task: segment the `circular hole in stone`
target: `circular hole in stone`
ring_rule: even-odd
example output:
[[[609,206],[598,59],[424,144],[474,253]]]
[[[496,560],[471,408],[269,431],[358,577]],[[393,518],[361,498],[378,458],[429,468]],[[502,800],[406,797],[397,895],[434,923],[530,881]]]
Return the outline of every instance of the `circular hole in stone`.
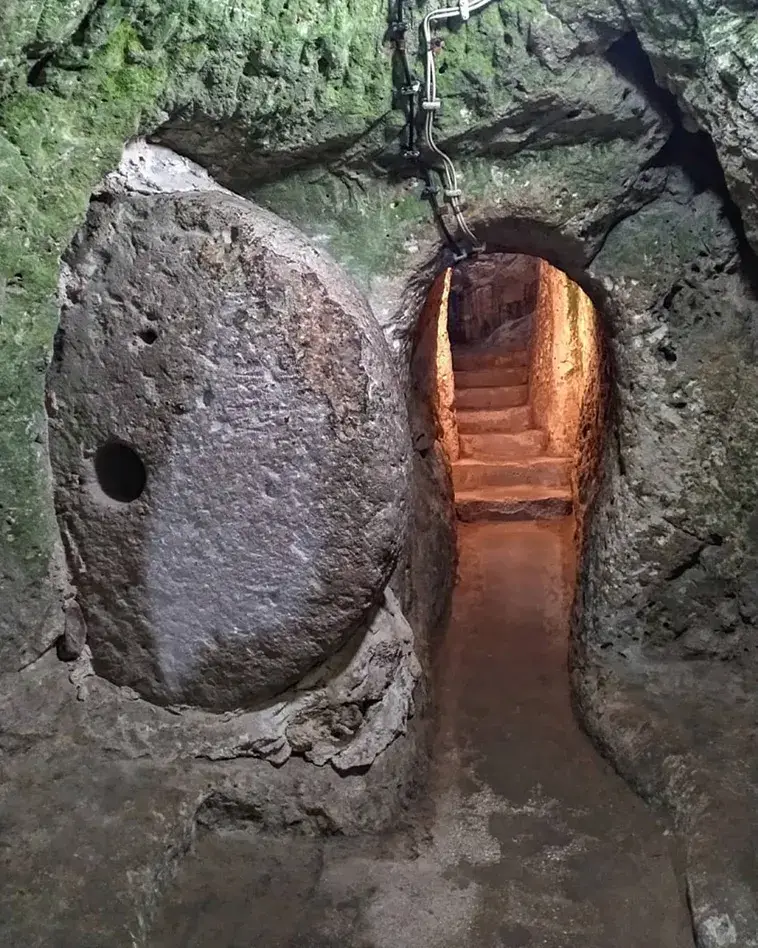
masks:
[[[140,331],[139,335],[143,342],[148,345],[152,345],[157,340],[158,336],[157,332],[151,328],[147,328]]]
[[[659,351],[667,363],[675,363],[678,357],[676,352],[671,346],[663,344],[659,347]]]
[[[124,503],[134,502],[144,491],[147,478],[147,471],[140,457],[133,448],[123,442],[113,441],[101,446],[95,454],[94,463],[95,471],[99,486],[109,498]]]

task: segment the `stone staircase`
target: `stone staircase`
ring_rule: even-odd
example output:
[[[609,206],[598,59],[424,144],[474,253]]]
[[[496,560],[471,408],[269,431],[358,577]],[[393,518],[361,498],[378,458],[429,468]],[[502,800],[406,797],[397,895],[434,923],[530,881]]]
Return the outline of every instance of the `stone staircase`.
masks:
[[[457,514],[464,521],[553,519],[569,515],[572,510],[569,458],[547,456],[547,432],[533,426],[529,392],[528,352],[524,349],[477,349],[456,346],[453,351],[455,386],[455,402],[461,450],[460,459],[452,465]]]

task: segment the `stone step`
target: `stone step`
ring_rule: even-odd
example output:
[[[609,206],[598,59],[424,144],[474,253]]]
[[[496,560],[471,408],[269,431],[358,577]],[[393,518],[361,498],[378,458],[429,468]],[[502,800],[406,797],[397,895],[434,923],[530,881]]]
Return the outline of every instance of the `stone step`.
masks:
[[[522,432],[532,426],[531,406],[525,405],[497,410],[460,410],[456,411],[458,431],[461,435],[500,432]]]
[[[514,460],[534,457],[544,454],[547,441],[547,433],[540,429],[533,428],[517,433],[493,433],[465,434],[460,436],[461,457],[483,460]]]
[[[469,491],[490,487],[508,487],[520,485],[539,485],[549,487],[568,487],[570,483],[570,459],[566,458],[541,456],[517,461],[483,461],[471,459],[461,459],[453,464],[453,481],[456,491]]]
[[[503,368],[521,366],[527,366],[529,361],[528,353],[526,349],[511,350],[507,349],[491,348],[487,349],[464,347],[452,347],[452,354],[454,371],[475,371],[481,368]]]
[[[454,371],[455,389],[478,388],[525,385],[528,381],[528,368],[524,366],[510,367],[479,368],[469,371]]]
[[[463,491],[456,493],[456,510],[458,518],[465,522],[490,521],[539,520],[557,519],[571,515],[573,508],[572,496],[568,489],[525,485],[506,488],[495,487],[473,491]]]
[[[456,389],[455,396],[455,409],[499,409],[517,406],[526,405],[528,398],[528,386],[524,385],[517,386]]]

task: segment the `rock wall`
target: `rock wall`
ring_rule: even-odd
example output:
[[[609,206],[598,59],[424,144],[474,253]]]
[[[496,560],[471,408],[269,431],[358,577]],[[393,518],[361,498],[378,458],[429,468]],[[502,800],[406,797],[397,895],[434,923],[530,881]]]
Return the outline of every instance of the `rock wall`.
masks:
[[[400,317],[402,280],[390,280],[391,272],[411,272],[430,247],[427,209],[394,144],[403,121],[399,112],[387,112],[392,79],[384,44],[386,8],[372,0],[334,5],[327,17],[307,3],[221,6],[193,0],[180,16],[171,5],[105,3],[77,5],[10,2],[0,14],[0,132],[5,212],[0,241],[4,270],[0,283],[4,361],[0,367],[3,516],[2,574],[8,602],[0,634],[3,661],[19,668],[50,646],[62,629],[60,562],[45,445],[42,381],[57,316],[55,300],[59,257],[83,219],[89,195],[103,173],[115,167],[124,140],[140,128],[200,161],[233,190],[249,193],[323,243],[361,280],[390,339],[410,339]],[[564,226],[574,245],[565,255],[568,267],[583,265],[582,240],[595,249],[614,223],[655,198],[657,170],[642,171],[668,141],[671,162],[696,154],[711,133],[726,176],[713,184],[741,210],[748,236],[755,231],[754,168],[748,160],[754,116],[751,9],[738,2],[712,10],[685,0],[666,5],[574,3],[502,0],[447,38],[440,94],[461,104],[441,115],[440,141],[462,165],[473,215],[489,206],[542,232],[539,244],[549,250],[551,232]],[[290,80],[292,63],[298,63],[297,94]],[[506,249],[522,251],[521,232]]]
[[[440,139],[463,173],[470,220],[491,251],[542,255],[578,282],[599,306],[608,341],[614,420],[605,448],[605,477],[588,519],[572,661],[578,708],[596,740],[643,793],[672,807],[685,839],[690,900],[699,945],[750,944],[758,930],[750,855],[756,832],[747,817],[731,832],[719,813],[754,813],[750,710],[756,675],[754,513],[758,507],[754,260],[757,226],[755,5],[744,0],[722,3],[503,0],[446,37]],[[3,607],[0,632],[3,667],[15,670],[42,655],[63,629],[55,524],[45,441],[43,382],[58,313],[55,297],[61,254],[82,221],[93,186],[117,162],[123,142],[140,128],[208,167],[219,180],[301,226],[361,280],[391,348],[403,384],[408,384],[416,320],[434,275],[437,244],[413,171],[395,148],[403,116],[391,111],[391,68],[384,45],[386,6],[369,0],[331,5],[254,3],[122,4],[109,1],[79,5],[11,2],[0,12],[0,159],[2,163],[0,427]],[[449,533],[448,479],[433,450],[416,450],[413,469],[426,518]],[[411,601],[409,570],[437,582],[446,558],[424,559],[432,541],[417,535],[414,565],[398,571],[392,583]],[[7,737],[26,748],[23,727]]]
[[[417,446],[424,450],[423,438],[429,439],[429,433],[433,434],[434,440],[440,442],[449,460],[454,462],[460,454],[454,405],[455,389],[451,346],[448,331],[448,308],[452,279],[451,270],[445,270],[435,279],[418,320],[411,364],[412,393],[421,411],[428,415],[415,439]]]
[[[455,343],[476,343],[484,341],[504,325],[523,321],[530,316],[536,301],[539,275],[537,261],[533,258],[516,254],[490,254],[459,265],[453,269],[449,326],[451,340]]]
[[[397,822],[424,782],[427,752],[427,641],[448,607],[455,551],[448,477],[440,449],[411,451],[407,417],[421,417],[427,402],[409,393],[407,407],[380,328],[349,278],[291,227],[253,204],[219,189],[200,169],[164,150],[138,144],[103,185],[64,265],[62,321],[47,387],[57,504],[73,584],[66,586],[65,633],[58,645],[22,671],[0,674],[3,845],[7,870],[0,885],[0,940],[15,943],[147,945],[154,907],[199,825],[338,835],[381,831]],[[374,561],[374,591],[358,580],[355,544],[367,551],[380,535],[390,542]],[[348,557],[335,572],[310,544],[325,529],[324,553]],[[271,579],[276,596],[264,597],[259,582],[272,567],[290,574]],[[325,488],[335,476],[342,514],[330,508]],[[140,463],[137,483],[123,459],[126,445]],[[102,446],[119,449],[114,467],[103,466]],[[298,495],[277,515],[288,482]],[[372,470],[385,485],[375,494],[366,479]],[[357,609],[358,622],[350,617],[340,635],[338,616]],[[300,582],[311,586],[309,596],[292,600]],[[276,635],[288,619],[295,620],[289,636]],[[381,464],[368,461],[365,450],[381,452]]]
[[[595,308],[584,292],[564,274],[542,260],[539,265],[539,277],[530,356],[530,395],[535,423],[548,432],[548,451],[554,455],[576,457],[577,469],[580,464],[579,450],[592,451],[591,444],[579,445],[582,419],[596,416],[598,409],[591,403],[599,394],[598,376],[600,367],[599,325]]]
[[[449,608],[457,559],[454,506],[450,461],[458,452],[457,428],[454,413],[454,384],[450,343],[447,335],[446,302],[450,286],[450,272],[445,268],[430,284],[423,277],[405,304],[413,315],[413,335],[409,343],[409,364],[407,369],[408,407],[414,463],[412,483],[411,522],[407,552],[395,577],[407,615],[417,634],[418,647],[428,671],[431,640],[443,630]]]

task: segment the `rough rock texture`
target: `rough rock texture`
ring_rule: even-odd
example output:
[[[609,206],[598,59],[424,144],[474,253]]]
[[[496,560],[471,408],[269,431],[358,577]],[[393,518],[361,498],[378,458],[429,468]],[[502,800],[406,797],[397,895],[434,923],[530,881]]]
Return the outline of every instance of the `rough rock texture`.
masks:
[[[282,7],[267,0],[221,5],[201,0],[166,2],[30,3],[13,0],[0,10],[0,155],[3,220],[0,237],[3,360],[0,366],[3,538],[0,566],[9,606],[1,612],[0,654],[16,668],[48,647],[62,629],[56,575],[56,533],[45,457],[41,370],[48,355],[57,313],[54,301],[59,255],[81,222],[90,193],[102,174],[115,166],[123,141],[141,127],[207,164],[227,185],[257,191],[259,199],[330,245],[335,255],[374,287],[378,315],[390,324],[401,298],[384,277],[405,260],[428,230],[427,210],[395,147],[402,116],[389,110],[391,77],[384,39],[386,6],[373,0],[338,0],[327,13],[303,0]],[[465,167],[465,192],[507,212],[521,207],[529,221],[552,225],[595,208],[587,223],[599,239],[610,225],[654,197],[656,175],[639,170],[661,150],[671,132],[692,156],[705,140],[692,129],[710,132],[750,236],[755,232],[755,152],[754,3],[741,0],[719,5],[677,0],[665,4],[502,0],[446,38],[441,141]],[[622,39],[631,83],[618,77],[619,56],[608,53]],[[654,108],[645,102],[655,78],[679,97],[656,95]],[[650,53],[654,69],[640,62],[635,50]],[[375,176],[377,168],[393,170],[392,182]]]
[[[83,704],[76,714],[91,712],[90,719],[79,722],[96,753],[105,747],[127,759],[135,758],[165,761],[189,757],[215,761],[231,761],[237,759],[265,760],[279,767],[295,756],[321,767],[328,763],[341,774],[368,768],[406,729],[415,712],[413,694],[421,669],[414,652],[412,632],[393,593],[388,589],[368,629],[274,701],[259,710],[220,716],[193,709],[172,713],[138,700],[137,693],[115,688],[96,675],[89,649],[85,647],[78,660],[55,675],[48,661],[43,670],[53,684],[52,705],[73,695]],[[19,709],[12,709],[10,698],[3,698],[5,741],[12,735],[33,742],[41,737],[41,723],[24,720],[28,696],[22,698]],[[60,736],[66,725],[46,724]]]
[[[754,248],[758,242],[758,202],[756,198],[756,119],[758,115],[758,82],[755,75],[758,47],[756,35],[756,3],[752,0],[732,0],[722,3],[681,0],[665,3],[649,3],[644,0],[624,0],[609,4],[601,0],[588,0],[578,4],[570,0],[549,0],[546,7],[571,31],[575,39],[601,49],[606,48],[609,37],[620,35],[635,40],[630,46],[641,46],[649,58],[656,79],[672,96],[661,99],[684,135],[695,136],[702,132],[710,137],[721,164],[731,195],[741,208],[748,236]],[[626,54],[627,65],[632,58]]]
[[[568,611],[573,587],[571,527],[566,523],[466,526],[461,532],[461,579],[456,590],[451,625],[438,656],[437,673],[440,729],[435,741],[426,820],[371,839],[271,838],[255,830],[198,834],[195,851],[181,864],[175,885],[167,892],[152,933],[151,948],[246,948],[256,946],[371,946],[375,948],[513,948],[535,944],[542,948],[692,948],[690,921],[675,868],[676,840],[596,753],[571,718],[565,656]]]
[[[750,0],[624,0],[502,0],[445,37],[440,139],[459,164],[471,219],[492,250],[543,255],[587,289],[605,319],[615,377],[605,479],[589,519],[573,660],[579,712],[603,748],[645,794],[673,806],[689,850],[686,871],[696,933],[700,946],[750,945],[758,929],[751,847],[755,848],[753,751],[743,742],[755,727],[748,696],[756,692],[754,512],[758,506],[754,292],[744,274],[754,269],[746,239],[756,243],[756,4]],[[0,646],[4,667],[17,668],[45,650],[63,630],[61,595],[50,578],[56,532],[45,461],[42,378],[57,315],[54,297],[61,253],[82,220],[93,185],[116,164],[123,140],[139,127],[213,169],[215,176],[297,223],[362,280],[406,381],[422,299],[436,271],[432,258],[437,246],[413,171],[397,152],[400,113],[390,111],[390,58],[382,45],[387,7],[372,0],[338,0],[329,7],[303,2],[177,3],[17,3],[0,11],[0,207],[0,308],[0,472],[2,596]],[[405,611],[433,595],[414,591],[407,576],[435,582],[443,576],[445,556],[424,557],[449,547],[449,482],[435,445],[414,457],[414,517],[436,529],[411,538],[414,568],[401,565],[394,578]],[[648,720],[651,694],[658,710],[655,729]],[[631,728],[637,752],[627,755]]]
[[[376,831],[396,821],[424,775],[423,731],[411,697],[419,672],[410,630],[390,592],[366,635],[274,705],[256,713],[220,715],[194,710],[178,713],[151,704],[95,675],[86,654],[73,665],[63,665],[51,652],[23,672],[0,677],[0,819],[4,828],[0,858],[0,944],[49,948],[147,948],[155,907],[200,825],[213,828],[254,825],[264,831],[337,836]]]
[[[692,662],[647,663],[630,669],[628,662],[605,661],[583,666],[574,676],[575,698],[580,702],[584,721],[604,752],[613,760],[618,770],[645,798],[662,801],[671,812],[684,845],[687,893],[698,948],[753,948],[758,942],[758,916],[755,891],[755,848],[758,801],[754,748],[757,716],[755,680],[737,675],[729,666]]]
[[[549,454],[574,457],[578,468],[584,459],[578,456],[578,449],[588,455],[597,453],[589,439],[578,440],[583,419],[596,416],[598,408],[591,403],[602,395],[598,381],[601,345],[597,312],[584,292],[564,274],[544,261],[538,267],[539,278],[530,359],[530,397],[535,425],[547,431]]]
[[[48,390],[57,510],[97,672],[160,703],[187,703],[220,710],[244,706],[282,690],[337,649],[363,623],[388,581],[404,542],[409,443],[400,394],[384,341],[363,301],[339,272],[282,222],[236,197],[208,195],[127,198],[95,203],[64,267],[62,320]],[[129,459],[144,470],[130,479]]]
[[[53,642],[62,626],[55,575],[56,534],[45,455],[41,373],[49,354],[57,313],[54,297],[61,253],[82,221],[89,195],[103,174],[115,167],[124,140],[140,126],[212,168],[222,183],[256,191],[262,201],[324,243],[372,288],[376,312],[392,337],[405,331],[393,323],[401,295],[385,278],[429,235],[428,214],[408,166],[399,162],[395,143],[402,116],[388,110],[392,77],[384,39],[386,6],[373,0],[334,3],[328,14],[304,0],[286,5],[246,0],[232,6],[193,0],[182,6],[137,2],[126,7],[115,0],[84,6],[53,0],[43,6],[13,1],[0,11],[0,155],[3,219],[0,237],[3,360],[0,364],[3,542],[0,564],[9,607],[1,612],[0,654],[15,668],[31,660]],[[470,159],[464,187],[495,205],[516,190],[524,196],[540,181],[539,205],[579,211],[588,196],[606,225],[644,200],[646,186],[621,187],[661,147],[668,133],[640,92],[618,78],[599,42],[589,46],[532,0],[523,4],[511,1],[492,6],[446,42],[446,71],[439,76],[444,100],[452,93],[461,107],[445,109],[441,138],[455,156]],[[375,176],[377,168],[397,171],[390,182]],[[616,35],[616,26],[607,29],[607,46]]]
[[[446,607],[445,585],[420,587],[420,563],[435,562],[434,582],[444,570],[449,584],[450,567],[430,533],[402,546],[402,562],[393,577],[416,624],[412,631],[391,589],[384,590],[368,628],[361,628],[338,652],[267,705],[252,711],[215,714],[196,709],[163,708],[145,701],[129,687],[118,687],[95,673],[79,603],[66,588],[65,629],[57,648],[21,672],[0,677],[0,817],[3,827],[0,939],[1,943],[46,946],[147,948],[153,914],[164,890],[200,826],[213,829],[254,824],[263,831],[342,835],[376,831],[396,822],[422,782],[426,768],[426,726],[421,712],[425,695],[415,630],[425,633]],[[163,150],[138,145],[128,148],[121,165],[100,190],[102,209],[113,208],[113,192],[214,189],[213,183],[198,168]],[[429,490],[429,503],[414,510],[414,524],[433,523],[423,512],[436,509],[438,493]],[[310,279],[328,288],[331,263],[320,261]],[[118,199],[125,208],[155,206],[155,199]],[[241,214],[270,219],[237,199],[231,199]],[[289,277],[305,268],[313,252],[303,250]],[[394,416],[405,430],[404,414],[399,403]],[[229,198],[219,194],[209,201],[224,207]],[[174,195],[164,203],[188,206]]]
[[[734,835],[734,819],[754,842],[754,826],[737,814],[750,812],[755,792],[755,775],[732,781],[727,793],[723,777],[745,754],[734,752],[755,728],[750,706],[735,698],[729,712],[705,690],[692,692],[685,663],[701,663],[719,677],[728,662],[731,694],[755,690],[755,633],[739,591],[752,588],[749,563],[750,514],[755,504],[755,397],[754,326],[758,310],[753,291],[740,270],[736,242],[711,195],[688,196],[680,183],[654,205],[618,227],[590,268],[612,291],[613,303],[607,303],[615,368],[616,418],[605,460],[605,480],[589,517],[577,615],[574,674],[578,705],[591,733],[648,795],[672,806],[687,840],[687,874],[695,928],[700,946],[755,944],[758,920],[756,895],[741,858],[718,860],[713,857]],[[688,241],[699,232],[703,247],[682,254],[684,231],[664,233],[681,215],[684,205],[690,208]],[[735,731],[735,741],[718,743],[716,753],[702,735],[727,724]],[[647,682],[658,693],[656,718],[647,719]],[[659,257],[634,254],[655,232]],[[635,713],[617,715],[613,710],[631,695]],[[672,272],[668,265],[678,245],[679,266]],[[629,741],[635,762],[629,767]],[[599,675],[604,687],[593,686]]]
[[[444,447],[444,456],[451,462],[457,460],[459,453],[459,443],[454,405],[455,391],[452,355],[447,323],[448,305],[452,274],[450,270],[446,270],[434,281],[417,322],[410,373],[412,400],[418,407],[418,416],[415,420],[415,444],[419,453],[428,452],[435,442]]]
[[[452,407],[454,396],[451,352],[441,303],[449,290],[449,275],[444,272],[437,276],[430,291],[426,273],[411,282],[405,295],[404,312],[414,312],[412,338],[407,340],[408,360],[405,370],[408,411],[413,453],[411,516],[407,546],[401,558],[393,581],[405,613],[416,634],[416,647],[428,673],[430,662],[429,646],[432,638],[443,630],[447,620],[457,559],[454,504],[451,476],[450,458],[458,452],[458,440]]]
[[[539,273],[537,259],[517,254],[492,254],[465,262],[454,268],[450,306],[450,335],[453,343],[477,343],[485,340],[501,328],[507,332],[511,323],[528,321],[536,302]]]

